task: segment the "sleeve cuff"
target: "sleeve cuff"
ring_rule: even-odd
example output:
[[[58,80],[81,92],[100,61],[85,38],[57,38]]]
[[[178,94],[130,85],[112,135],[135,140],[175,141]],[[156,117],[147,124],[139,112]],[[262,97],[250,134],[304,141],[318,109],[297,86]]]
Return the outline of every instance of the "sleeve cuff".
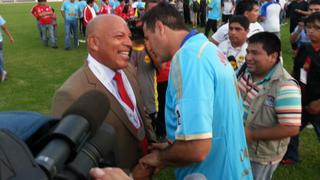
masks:
[[[183,135],[176,135],[176,140],[183,140],[187,141],[192,140],[209,139],[212,138],[212,133],[205,133],[203,134],[199,134]]]

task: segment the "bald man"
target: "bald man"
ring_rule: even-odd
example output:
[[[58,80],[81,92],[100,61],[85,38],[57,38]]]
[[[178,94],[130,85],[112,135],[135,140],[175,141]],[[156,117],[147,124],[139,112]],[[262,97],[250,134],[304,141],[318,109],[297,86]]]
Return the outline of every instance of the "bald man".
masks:
[[[133,172],[133,176],[142,174],[148,177],[149,173],[148,169],[144,169],[140,166],[136,166],[140,157],[147,154],[147,148],[148,144],[155,141],[155,136],[151,124],[151,120],[144,111],[143,102],[137,82],[135,73],[133,67],[128,64],[129,60],[129,53],[131,49],[132,43],[130,39],[131,33],[127,26],[126,22],[122,18],[112,15],[102,15],[93,19],[87,26],[86,37],[88,56],[84,65],[69,78],[57,91],[53,99],[52,112],[54,116],[60,117],[64,112],[75,100],[88,91],[93,90],[97,90],[102,92],[109,98],[111,106],[110,111],[105,121],[115,129],[117,136],[118,161],[116,165],[128,172]]]

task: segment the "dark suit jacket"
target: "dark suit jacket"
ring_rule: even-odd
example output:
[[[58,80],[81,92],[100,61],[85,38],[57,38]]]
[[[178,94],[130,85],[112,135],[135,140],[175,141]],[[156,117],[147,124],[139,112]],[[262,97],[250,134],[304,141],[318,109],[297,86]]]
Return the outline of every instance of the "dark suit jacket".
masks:
[[[132,127],[131,123],[126,114],[117,100],[103,85],[94,75],[86,63],[67,80],[57,91],[53,99],[52,114],[57,117],[60,117],[69,106],[78,98],[83,94],[91,90],[97,90],[104,93],[109,98],[111,107],[105,121],[115,129],[117,135],[119,162],[118,167],[125,169],[131,169],[138,163],[138,159],[142,157],[142,152],[139,146],[139,142],[136,131]],[[129,65],[124,71],[133,89],[136,98],[138,109],[143,121],[148,141],[155,141],[155,135],[151,125],[151,120],[144,110],[143,102],[137,82],[135,78],[135,72],[132,66]]]

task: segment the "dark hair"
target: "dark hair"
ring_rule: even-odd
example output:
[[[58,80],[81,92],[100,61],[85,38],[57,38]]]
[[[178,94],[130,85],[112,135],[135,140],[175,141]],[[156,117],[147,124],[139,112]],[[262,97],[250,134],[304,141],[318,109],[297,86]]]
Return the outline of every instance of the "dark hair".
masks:
[[[244,0],[240,1],[236,6],[234,15],[235,14],[236,15],[245,15],[243,14],[247,11],[252,11],[254,7],[255,6],[259,6],[258,2],[254,0]]]
[[[144,42],[144,33],[142,28],[142,24],[141,21],[140,21],[136,19],[129,19],[127,22],[127,23],[132,35],[132,40],[137,42],[138,41],[142,43]]]
[[[309,6],[312,5],[320,5],[320,0],[312,0],[309,2]]]
[[[176,9],[176,8],[169,4],[164,2],[161,2],[156,6],[151,9],[152,10],[147,11],[141,19],[143,23],[145,23],[147,28],[153,32],[154,32],[155,28],[155,25],[156,21],[160,21],[165,25],[172,29],[173,30],[188,30],[187,26],[185,24],[183,19],[180,14]]]
[[[90,4],[94,2],[94,0],[86,0],[87,4]]]
[[[122,11],[122,13],[126,14],[129,13],[129,4],[126,3]]]
[[[247,17],[246,17],[242,15],[235,15],[231,17],[229,21],[229,25],[232,23],[238,23],[246,30],[250,29],[249,28],[250,23]]]
[[[254,43],[262,44],[263,49],[267,52],[268,56],[269,55],[276,52],[277,54],[278,52],[277,63],[280,59],[281,47],[281,42],[279,38],[274,34],[269,32],[259,32],[249,37],[247,41],[249,45],[250,44],[256,44]]]
[[[306,24],[313,24],[317,22],[319,22],[320,24],[320,12],[317,12],[313,13],[306,18],[305,23]]]

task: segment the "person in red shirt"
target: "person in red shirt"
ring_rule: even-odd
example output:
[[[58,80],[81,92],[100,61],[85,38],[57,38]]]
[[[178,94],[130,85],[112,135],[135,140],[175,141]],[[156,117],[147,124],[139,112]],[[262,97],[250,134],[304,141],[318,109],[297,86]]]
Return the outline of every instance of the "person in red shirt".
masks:
[[[135,11],[133,7],[132,9],[132,5],[130,1],[129,3],[126,4],[124,10],[123,8],[122,17],[127,21],[130,19],[135,17]]]
[[[119,0],[120,4],[115,10],[114,14],[120,16],[121,16],[126,3],[125,2],[124,0]]]
[[[41,39],[42,39],[42,35],[39,21],[38,13],[38,9],[41,5],[40,6],[39,0],[38,0],[37,4],[33,6],[31,10],[31,14],[35,17],[36,21],[37,28],[39,32],[40,38]]]
[[[158,96],[159,110],[157,120],[158,128],[156,128],[156,133],[159,138],[160,141],[164,139],[165,139],[166,135],[165,118],[165,105],[166,93],[168,82],[168,76],[169,74],[171,61],[168,61],[157,66],[157,86]]]
[[[109,2],[109,0],[102,0],[102,2],[101,6],[99,10],[99,13],[97,14],[112,14],[112,8]]]
[[[39,0],[39,4],[40,4],[39,8],[37,8],[37,16],[39,20],[40,27],[42,36],[42,40],[45,46],[48,46],[48,40],[50,39],[52,49],[53,48],[57,48],[56,41],[54,36],[53,17],[53,12],[52,8],[48,5],[46,0]],[[48,38],[47,33],[49,33],[49,37]]]
[[[83,17],[84,19],[83,24],[85,29],[87,25],[90,21],[91,20],[95,17],[96,17],[96,13],[93,7],[94,3],[94,0],[87,0],[87,6],[84,8],[83,13]]]
[[[130,3],[126,3],[123,1],[121,1],[121,3],[115,10],[115,14],[123,18],[124,20],[128,21],[129,19],[134,17],[135,16],[135,12],[133,8],[132,9],[132,4]]]

